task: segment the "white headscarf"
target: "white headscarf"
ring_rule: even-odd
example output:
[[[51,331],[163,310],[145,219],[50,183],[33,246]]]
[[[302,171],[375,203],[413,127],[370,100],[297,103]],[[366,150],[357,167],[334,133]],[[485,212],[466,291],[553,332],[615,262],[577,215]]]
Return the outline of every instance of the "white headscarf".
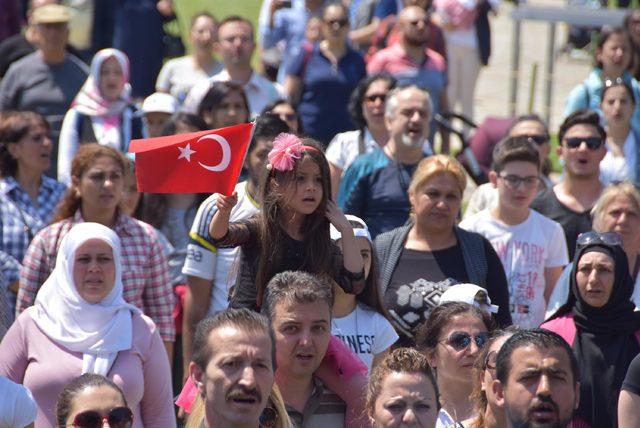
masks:
[[[123,293],[120,240],[114,231],[98,223],[85,222],[76,225],[65,235],[59,248],[55,268],[38,293],[31,314],[37,326],[53,341],[72,351],[83,353],[83,364],[82,373],[107,374],[116,358],[119,351],[132,348],[132,312],[140,312],[136,307],[125,302],[122,296]],[[92,304],[84,300],[77,291],[73,278],[73,269],[76,250],[89,239],[99,239],[105,242],[112,248],[115,267],[115,282],[112,290],[100,303]]]

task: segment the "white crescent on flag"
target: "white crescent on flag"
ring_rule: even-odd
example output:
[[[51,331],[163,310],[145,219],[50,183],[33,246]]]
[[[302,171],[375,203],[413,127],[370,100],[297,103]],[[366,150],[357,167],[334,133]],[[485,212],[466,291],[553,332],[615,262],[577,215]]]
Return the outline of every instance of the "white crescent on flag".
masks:
[[[210,134],[201,137],[196,141],[199,142],[205,140],[213,140],[217,142],[220,146],[222,150],[222,158],[219,164],[213,166],[204,164],[201,162],[197,162],[201,167],[207,170],[215,172],[220,172],[226,170],[230,163],[231,159],[231,150],[228,141],[223,137],[217,134]]]

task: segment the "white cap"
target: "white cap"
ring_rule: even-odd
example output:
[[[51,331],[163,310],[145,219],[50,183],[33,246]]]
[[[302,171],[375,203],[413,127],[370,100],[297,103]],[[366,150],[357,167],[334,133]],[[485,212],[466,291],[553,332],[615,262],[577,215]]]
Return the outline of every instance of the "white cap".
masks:
[[[362,219],[354,215],[346,214],[345,216],[350,222],[359,223],[360,227],[353,226],[354,237],[365,237],[372,243],[372,239],[370,233],[366,224]],[[330,236],[333,241],[341,240],[341,233],[331,223],[330,228]]]
[[[164,93],[156,92],[147,97],[144,101],[142,105],[142,109],[143,113],[150,113],[157,112],[170,114],[172,115],[177,112],[179,107],[177,101],[172,95]]]
[[[497,313],[499,308],[498,306],[492,304],[487,292],[486,289],[474,284],[464,283],[462,284],[456,284],[448,288],[440,297],[439,304],[447,302],[462,302],[470,304],[489,311],[491,313]]]

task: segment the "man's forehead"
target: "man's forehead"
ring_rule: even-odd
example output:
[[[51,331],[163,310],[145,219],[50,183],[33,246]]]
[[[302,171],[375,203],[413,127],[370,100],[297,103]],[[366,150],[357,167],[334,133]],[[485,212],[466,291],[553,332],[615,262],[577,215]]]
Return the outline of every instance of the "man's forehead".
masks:
[[[559,371],[571,372],[571,363],[570,358],[567,354],[566,350],[560,347],[540,347],[529,345],[515,349],[511,356],[511,361],[512,373],[518,370],[523,370],[531,368],[542,369],[551,369]]]
[[[565,138],[568,136],[584,136],[599,135],[598,130],[594,125],[589,124],[585,124],[579,123],[581,124],[576,124],[572,126],[567,130],[565,134]]]
[[[279,322],[285,322],[289,321],[298,322],[310,321],[327,320],[330,318],[330,309],[327,303],[319,300],[312,303],[301,303],[285,300],[277,303],[274,309],[274,321]]]
[[[212,330],[209,335],[209,344],[212,348],[214,354],[220,354],[232,350],[236,353],[242,350],[251,350],[260,352],[264,351],[265,355],[270,356],[271,350],[271,338],[268,332],[263,332],[256,329],[244,329],[231,325],[224,325]]]

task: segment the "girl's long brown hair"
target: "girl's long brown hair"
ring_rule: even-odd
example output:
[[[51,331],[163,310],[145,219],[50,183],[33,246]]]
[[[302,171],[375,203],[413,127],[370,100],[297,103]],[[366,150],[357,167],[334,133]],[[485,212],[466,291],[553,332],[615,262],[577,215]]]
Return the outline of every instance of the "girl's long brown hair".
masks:
[[[280,224],[285,214],[282,207],[288,203],[286,199],[287,186],[295,181],[298,166],[304,158],[310,158],[319,168],[322,181],[321,185],[323,193],[319,206],[314,213],[306,216],[302,223],[301,229],[304,235],[305,259],[299,269],[318,275],[331,277],[332,257],[334,250],[329,231],[329,222],[326,216],[327,201],[330,196],[330,179],[328,163],[318,143],[311,139],[302,139],[302,144],[314,148],[305,150],[292,171],[265,170],[261,182],[262,209],[259,219],[259,241],[261,254],[256,277],[257,305],[261,307],[263,294],[267,283],[279,270],[282,262],[285,238],[285,233]]]

